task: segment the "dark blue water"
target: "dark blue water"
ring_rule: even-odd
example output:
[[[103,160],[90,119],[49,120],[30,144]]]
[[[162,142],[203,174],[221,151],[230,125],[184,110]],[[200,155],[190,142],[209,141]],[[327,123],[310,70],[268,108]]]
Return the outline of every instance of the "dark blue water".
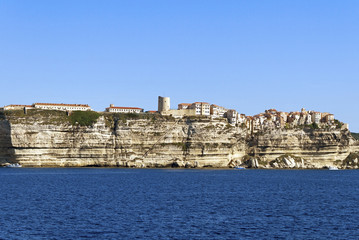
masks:
[[[287,239],[359,239],[359,171],[331,171],[309,170],[303,171],[289,170],[182,170],[126,169],[13,169],[1,168],[0,173],[0,239],[255,239],[270,239],[274,238]]]

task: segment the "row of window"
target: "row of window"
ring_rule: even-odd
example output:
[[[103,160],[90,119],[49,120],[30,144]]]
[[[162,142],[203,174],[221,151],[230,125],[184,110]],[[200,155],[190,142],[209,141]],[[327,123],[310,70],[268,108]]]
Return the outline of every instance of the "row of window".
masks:
[[[110,112],[140,112],[140,110],[132,109],[111,109]]]
[[[45,106],[43,107],[35,107],[38,108],[43,109],[47,109],[62,110],[86,110],[89,108],[85,108],[71,107],[49,107]]]

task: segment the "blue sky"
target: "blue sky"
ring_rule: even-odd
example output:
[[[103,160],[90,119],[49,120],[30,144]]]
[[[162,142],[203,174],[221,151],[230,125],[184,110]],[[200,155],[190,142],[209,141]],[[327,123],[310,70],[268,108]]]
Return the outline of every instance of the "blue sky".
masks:
[[[0,106],[11,104],[31,104],[35,102],[72,103],[86,103],[96,110],[104,110],[111,102],[117,106],[133,106],[153,110],[157,110],[157,99],[158,95],[171,97],[171,107],[175,109],[178,103],[185,102],[204,101],[235,109],[247,115],[254,115],[270,108],[286,111],[296,111],[303,107],[307,109],[334,113],[337,118],[349,124],[352,131],[359,132],[359,110],[357,105],[359,81],[359,1],[353,0],[339,1],[317,0],[236,1],[184,0],[143,1],[137,0],[123,1],[63,0],[55,1],[0,0],[0,79],[1,83]]]

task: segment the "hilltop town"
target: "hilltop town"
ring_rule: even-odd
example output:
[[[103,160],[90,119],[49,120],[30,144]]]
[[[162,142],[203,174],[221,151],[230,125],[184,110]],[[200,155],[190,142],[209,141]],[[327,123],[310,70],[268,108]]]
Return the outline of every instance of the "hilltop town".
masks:
[[[104,112],[113,113],[160,114],[164,116],[171,116],[175,118],[180,118],[194,116],[206,117],[212,119],[227,119],[228,123],[234,126],[238,126],[249,130],[253,133],[268,129],[291,128],[308,126],[314,128],[334,128],[349,129],[348,124],[344,124],[335,119],[333,114],[325,112],[312,111],[308,111],[302,108],[300,112],[285,112],[274,109],[265,110],[265,112],[252,116],[247,116],[236,111],[237,110],[227,108],[206,102],[182,103],[178,104],[177,109],[171,109],[170,104],[170,98],[158,96],[158,111],[146,111],[142,108],[136,107],[119,107],[112,104],[104,110]],[[40,103],[35,103],[31,105],[7,105],[0,109],[1,111],[18,110],[26,111],[34,109],[66,111],[69,115],[73,111],[93,111],[91,107],[87,104]]]
[[[37,103],[30,105],[7,105],[0,111],[0,166],[12,163],[18,163],[24,166],[39,167],[74,167],[91,166],[132,167],[204,167],[229,167],[240,166],[252,168],[321,168],[331,166],[342,168],[359,168],[359,142],[352,137],[347,125],[335,119],[333,114],[302,109],[298,112],[286,112],[270,109],[253,116],[247,116],[235,110],[206,102],[178,103],[176,109],[171,109],[170,98],[158,96],[158,107],[157,111],[146,111],[139,107],[122,107],[111,104],[101,112],[95,111],[87,104]]]

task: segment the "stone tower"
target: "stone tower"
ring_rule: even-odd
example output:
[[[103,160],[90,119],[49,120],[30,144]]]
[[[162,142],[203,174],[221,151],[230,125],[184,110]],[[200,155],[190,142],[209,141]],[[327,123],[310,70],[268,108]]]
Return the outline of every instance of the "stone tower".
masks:
[[[163,97],[159,96],[158,99],[158,112],[164,112],[170,110],[170,98],[168,97]]]

